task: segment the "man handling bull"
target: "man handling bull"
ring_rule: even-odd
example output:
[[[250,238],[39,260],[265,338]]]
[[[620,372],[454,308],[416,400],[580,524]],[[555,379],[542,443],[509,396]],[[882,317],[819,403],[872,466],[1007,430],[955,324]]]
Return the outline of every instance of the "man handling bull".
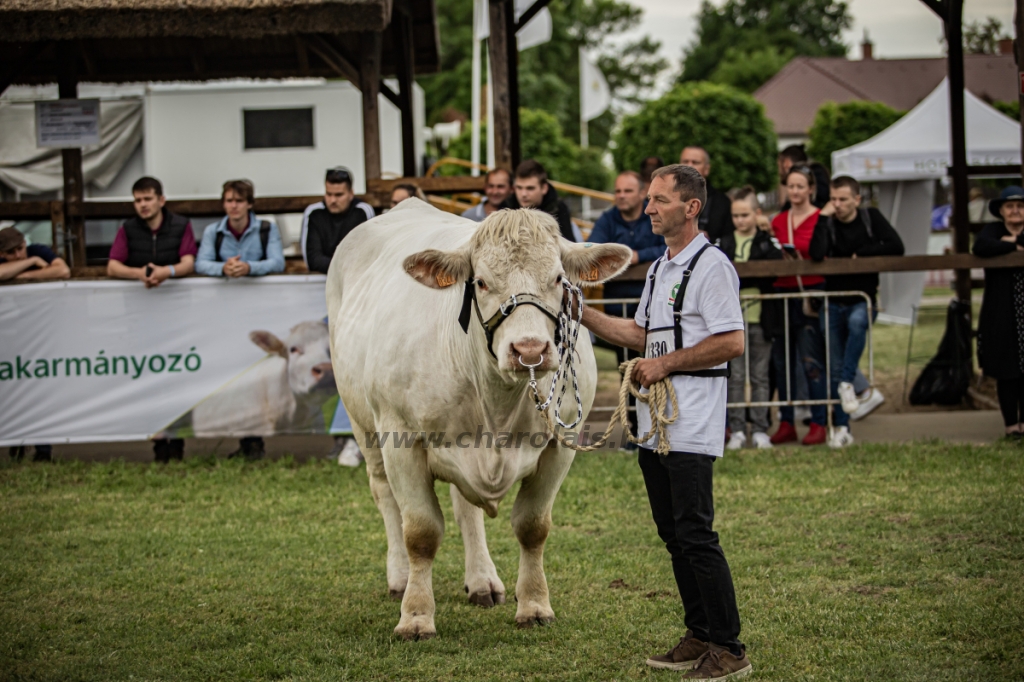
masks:
[[[671,451],[666,456],[655,453],[653,441],[640,448],[638,457],[658,533],[667,546],[684,610],[685,635],[668,653],[650,657],[646,664],[655,668],[686,671],[683,680],[728,680],[746,675],[753,669],[739,638],[740,622],[730,570],[713,525],[713,463],[724,451],[728,361],[744,353],[744,335],[737,274],[724,254],[712,246],[699,230],[698,219],[706,199],[706,181],[695,168],[672,164],[654,171],[645,211],[651,218],[653,232],[664,237],[668,251],[652,264],[636,315],[632,320],[608,316],[586,307],[582,323],[597,335],[617,345],[644,351],[644,358],[638,361],[632,375],[644,389],[669,376],[678,399],[679,418],[667,428]],[[638,404],[639,433],[644,436],[653,428],[647,404]]]

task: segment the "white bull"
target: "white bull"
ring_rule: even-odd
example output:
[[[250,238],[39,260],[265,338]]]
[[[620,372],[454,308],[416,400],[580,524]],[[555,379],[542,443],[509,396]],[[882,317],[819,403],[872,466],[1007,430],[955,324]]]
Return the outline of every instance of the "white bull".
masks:
[[[269,354],[263,361],[196,405],[192,410],[191,421],[196,438],[230,435],[245,436],[270,436],[283,431],[301,431],[311,424],[316,406],[305,404],[323,402],[315,399],[334,389],[333,370],[331,366],[327,326],[321,321],[307,321],[294,326],[284,341],[268,331],[254,331],[249,334],[250,340]]]
[[[528,374],[519,362],[539,365],[541,393],[546,396],[555,363],[555,323],[537,307],[520,304],[495,331],[491,348],[474,310],[467,335],[458,324],[466,283],[470,279],[483,319],[488,319],[514,294],[530,294],[557,312],[564,296],[560,278],[596,284],[617,274],[630,262],[631,250],[617,245],[574,245],[558,236],[557,224],[548,215],[528,209],[498,212],[479,224],[435,209],[414,198],[351,232],[334,256],[327,280],[327,299],[334,370],[341,397],[366,460],[372,494],[385,522],[388,543],[387,582],[392,597],[402,597],[401,618],[394,632],[410,640],[435,636],[431,566],[443,534],[444,520],[434,489],[435,479],[450,483],[454,510],[465,544],[465,586],[471,602],[487,607],[505,601],[505,589],[487,550],[482,510],[494,517],[501,501],[517,481],[523,481],[510,516],[521,550],[515,619],[520,628],[554,620],[543,565],[543,549],[550,528],[553,501],[575,453],[553,440],[527,389]],[[584,416],[590,411],[596,384],[596,365],[588,334],[580,334],[576,366]],[[563,419],[575,419],[576,404],[565,405]]]

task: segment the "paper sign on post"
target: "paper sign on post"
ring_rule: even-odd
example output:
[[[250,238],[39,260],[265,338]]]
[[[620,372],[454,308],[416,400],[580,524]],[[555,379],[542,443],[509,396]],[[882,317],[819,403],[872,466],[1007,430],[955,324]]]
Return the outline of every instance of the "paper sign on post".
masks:
[[[35,103],[36,119],[37,147],[72,148],[100,144],[99,117],[100,101],[96,99],[62,99],[60,100],[39,101]]]

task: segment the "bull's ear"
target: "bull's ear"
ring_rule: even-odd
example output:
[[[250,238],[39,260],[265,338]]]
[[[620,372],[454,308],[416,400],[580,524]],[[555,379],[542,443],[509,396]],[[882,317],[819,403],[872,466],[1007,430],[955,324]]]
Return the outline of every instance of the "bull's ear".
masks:
[[[454,251],[442,251],[434,249],[429,249],[409,256],[403,262],[403,267],[408,274],[422,284],[435,289],[444,289],[468,279],[471,273],[471,265],[469,252],[466,248]]]
[[[252,342],[269,354],[276,354],[286,358],[288,357],[288,350],[282,341],[269,331],[258,330],[249,333],[249,337]]]
[[[632,250],[625,246],[616,244],[597,244],[593,243],[575,244],[562,239],[561,248],[561,259],[566,275],[571,282],[585,286],[595,286],[619,274],[629,266],[632,256]]]

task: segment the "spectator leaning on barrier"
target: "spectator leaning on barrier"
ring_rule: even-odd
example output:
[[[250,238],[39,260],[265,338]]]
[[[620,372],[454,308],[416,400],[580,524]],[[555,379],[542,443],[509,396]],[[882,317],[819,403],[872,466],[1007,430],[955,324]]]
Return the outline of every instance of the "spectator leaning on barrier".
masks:
[[[512,184],[511,175],[506,169],[498,168],[488,172],[485,179],[485,200],[465,211],[460,215],[480,223],[490,214],[500,209],[502,205],[509,197],[512,192]]]
[[[680,155],[680,164],[695,168],[702,176],[707,184],[707,203],[702,210],[699,220],[699,229],[704,232],[710,242],[714,243],[724,235],[732,231],[733,227],[731,216],[731,201],[725,194],[712,186],[707,180],[711,167],[710,155],[704,148],[697,146],[690,146],[683,149]]]
[[[815,230],[809,249],[811,258],[816,261],[832,258],[850,258],[880,256],[900,256],[905,253],[901,237],[876,208],[861,208],[861,186],[853,177],[839,176],[831,181],[831,202],[821,211],[822,219]],[[836,427],[829,443],[831,447],[843,447],[854,442],[849,430],[849,416],[861,407],[853,384],[866,343],[868,330],[868,303],[862,296],[830,298],[828,304],[828,328],[825,315],[819,317],[822,333],[829,335],[831,396],[839,396],[841,403],[834,408],[833,422]],[[871,320],[877,316],[877,292],[880,276],[876,272],[844,275],[828,275],[825,279],[825,291],[859,291],[869,295],[871,302]]]
[[[996,379],[998,397],[1007,437],[1018,439],[1024,438],[1024,267],[1008,268],[986,268],[985,273],[985,285],[978,327],[977,352],[979,363],[985,375]],[[985,258],[1024,251],[1024,188],[1017,186],[1004,188],[999,197],[990,202],[989,211],[1001,221],[986,224],[976,236],[973,251],[976,256]]]
[[[357,226],[367,221],[373,214],[372,208],[365,210],[363,202],[356,202],[352,187],[352,177],[347,170],[335,169],[328,172],[325,184],[325,200],[313,205],[304,217],[303,236],[303,256],[308,268],[312,272],[327,273],[335,251],[344,238]]]
[[[734,230],[725,234],[716,245],[735,263],[763,260],[782,260],[781,246],[772,233],[768,220],[762,215],[755,191],[750,186],[731,191],[731,212]],[[741,300],[747,332],[746,355],[749,359],[750,402],[770,401],[769,370],[771,362],[772,329],[781,323],[782,308],[777,300]],[[728,423],[731,434],[726,449],[741,449],[746,443],[747,415],[753,427],[752,443],[761,450],[773,447],[767,432],[769,425],[768,407],[740,407],[728,409]],[[741,356],[730,361],[730,376],[728,380],[728,402],[744,402],[748,360]],[[755,295],[773,292],[773,279],[769,278],[740,278],[740,295]]]
[[[650,218],[644,211],[647,205],[644,199],[646,188],[639,174],[632,171],[624,171],[615,179],[615,206],[604,212],[595,223],[588,241],[595,243],[617,243],[633,248],[632,264],[653,262],[664,254],[666,248],[664,238],[653,233]],[[646,281],[613,281],[604,284],[604,298],[640,298]],[[634,317],[637,308],[635,304],[626,306],[624,315],[622,305],[609,304],[604,307],[607,314],[617,317]],[[618,346],[614,346],[618,363],[640,356],[638,352]],[[634,430],[636,429],[636,413],[631,411],[628,416]],[[635,444],[627,443],[626,449],[636,449]],[[631,405],[636,400],[630,396]]]
[[[821,298],[790,298],[785,303],[788,309],[789,335],[788,377],[785,333],[776,336],[773,341],[772,359],[780,401],[790,400],[790,388],[796,390],[798,379],[806,380],[808,396],[811,400],[824,400],[826,396],[824,369],[824,345],[818,321]],[[791,202],[791,208],[774,217],[772,225],[776,238],[783,247],[784,259],[809,259],[809,247],[821,213],[810,201],[815,191],[815,176],[807,166],[793,166],[786,177],[786,190]],[[797,293],[802,291],[824,289],[824,277],[816,276],[779,277],[774,284],[776,293]],[[827,437],[825,426],[827,413],[824,404],[812,405],[810,430],[802,442],[806,445],[823,444]],[[783,406],[780,410],[780,424],[771,441],[776,444],[798,440],[794,424],[795,414],[793,406]]]
[[[514,191],[504,203],[502,207],[515,209],[524,208],[533,208],[546,212],[556,219],[561,235],[572,242],[583,241],[572,222],[569,208],[559,197],[555,188],[549,184],[547,172],[539,162],[530,159],[522,162],[516,169],[514,180]]]
[[[277,226],[272,222],[258,220],[253,210],[254,200],[254,187],[248,180],[232,180],[225,183],[222,189],[222,201],[226,215],[223,219],[207,228],[202,239],[196,263],[196,271],[201,275],[230,277],[259,276],[284,271],[284,261],[281,238]]]
[[[18,229],[12,226],[0,229],[0,281],[15,279],[19,281],[43,281],[70,278],[70,270],[64,260],[60,258],[47,246],[40,244],[27,245],[26,239]]]
[[[284,260],[280,235],[277,226],[272,222],[258,220],[253,210],[254,198],[253,184],[245,180],[233,180],[225,183],[222,189],[222,201],[226,215],[224,219],[206,229],[203,236],[196,265],[196,272],[210,276],[223,276],[234,278],[249,276],[260,276],[284,271]],[[240,440],[240,448],[229,454],[229,458],[243,456],[248,460],[259,460],[266,454],[262,437],[247,437]]]
[[[153,177],[142,177],[134,183],[132,189],[134,208],[136,216],[126,221],[120,226],[110,250],[107,271],[108,277],[139,280],[148,288],[156,287],[168,279],[187,275],[193,272],[197,249],[190,221],[184,217],[170,212],[165,206],[166,201],[161,183]]]

